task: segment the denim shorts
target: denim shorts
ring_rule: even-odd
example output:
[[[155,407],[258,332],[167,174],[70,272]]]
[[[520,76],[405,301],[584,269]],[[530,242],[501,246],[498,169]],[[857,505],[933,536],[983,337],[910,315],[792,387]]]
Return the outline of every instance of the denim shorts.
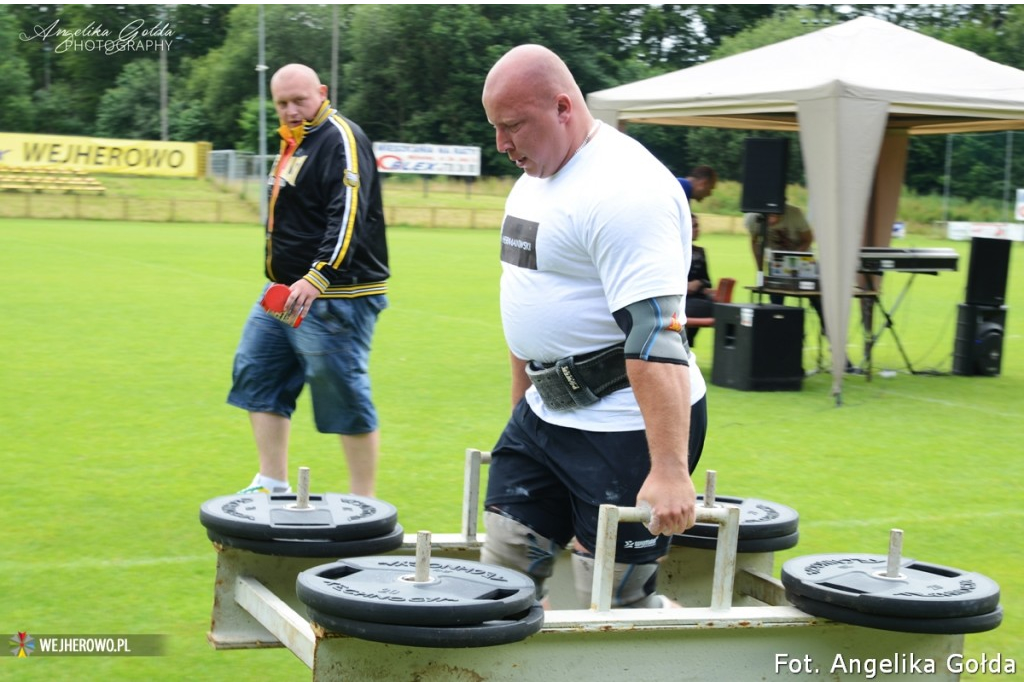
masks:
[[[488,510],[499,511],[564,547],[574,537],[593,554],[596,548],[599,505],[636,506],[636,496],[651,470],[645,431],[594,432],[562,427],[540,420],[523,399],[518,404],[491,454],[485,505]],[[621,523],[616,542],[616,561],[623,563],[651,563],[667,553],[672,539],[667,536],[652,536],[642,523]],[[707,427],[706,397],[692,406],[689,442],[689,469],[692,475],[703,450]]]
[[[317,298],[298,328],[293,328],[267,314],[257,302],[249,313],[234,360],[231,391],[228,396],[228,403],[251,412],[266,412],[290,418],[304,385],[309,384],[316,428],[323,433],[357,435],[372,432],[380,425],[372,399],[368,367],[373,331],[380,312],[388,306],[385,294],[349,299]]]

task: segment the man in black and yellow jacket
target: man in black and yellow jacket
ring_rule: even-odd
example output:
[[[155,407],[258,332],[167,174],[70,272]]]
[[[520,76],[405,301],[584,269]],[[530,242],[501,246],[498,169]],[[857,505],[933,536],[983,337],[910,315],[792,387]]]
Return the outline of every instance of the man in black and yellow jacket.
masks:
[[[379,313],[387,306],[386,291],[389,269],[380,183],[371,142],[359,126],[339,114],[327,101],[327,88],[310,67],[292,63],[278,70],[271,79],[271,92],[280,122],[281,148],[268,181],[270,199],[266,235],[265,272],[270,284],[281,283],[290,288],[284,311],[303,318],[296,328],[266,313],[258,302],[250,312],[234,361],[233,383],[228,402],[249,412],[259,457],[259,471],[246,491],[290,492],[288,473],[288,448],[291,416],[304,385],[310,386],[315,423],[319,432],[339,434],[349,469],[349,492],[373,497],[379,448],[379,421],[370,393],[368,361],[373,331]]]

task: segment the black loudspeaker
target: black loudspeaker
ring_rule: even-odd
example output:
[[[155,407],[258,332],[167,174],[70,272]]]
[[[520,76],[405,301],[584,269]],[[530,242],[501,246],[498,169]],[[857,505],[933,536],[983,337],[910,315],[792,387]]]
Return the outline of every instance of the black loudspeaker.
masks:
[[[745,138],[742,186],[741,211],[756,213],[783,213],[785,204],[786,178],[788,159],[789,140],[785,138]]]
[[[987,376],[996,376],[1000,374],[1006,312],[1006,308],[965,303],[959,305],[959,310],[953,362],[953,373],[957,375],[970,376],[978,375]]]
[[[1011,244],[1010,240],[974,237],[972,241],[965,299],[965,304],[983,305],[997,307],[1005,305],[1005,299]]]
[[[714,308],[715,326],[715,342],[711,380],[714,385],[742,390],[801,390],[804,376],[802,365],[803,329],[804,308],[775,305],[729,304],[716,304]]]

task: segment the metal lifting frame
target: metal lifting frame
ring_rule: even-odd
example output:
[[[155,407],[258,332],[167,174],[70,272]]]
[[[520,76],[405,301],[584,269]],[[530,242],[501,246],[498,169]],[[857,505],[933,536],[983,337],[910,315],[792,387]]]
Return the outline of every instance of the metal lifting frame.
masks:
[[[963,635],[931,635],[888,632],[882,641],[877,630],[817,619],[788,604],[781,582],[771,576],[772,553],[737,554],[739,508],[714,504],[714,478],[710,478],[704,503],[697,506],[697,520],[720,525],[713,573],[708,573],[710,550],[675,548],[662,567],[665,594],[683,597],[686,608],[640,609],[610,609],[617,523],[650,519],[646,509],[606,505],[601,508],[590,609],[549,609],[542,631],[521,642],[478,649],[391,648],[384,644],[329,634],[307,620],[295,592],[296,575],[324,560],[277,557],[219,546],[210,642],[219,649],[285,646],[310,669],[314,680],[521,680],[571,681],[692,679],[697,680],[820,680],[822,675],[779,666],[779,655],[798,654],[825,666],[836,655],[864,659],[908,653],[938,660],[963,651]],[[440,555],[477,559],[482,536],[477,533],[481,465],[489,461],[489,453],[467,449],[462,534],[432,535],[431,545]],[[711,599],[693,599],[691,586],[711,576]],[[418,536],[408,534],[399,553],[410,554]],[[931,678],[945,679],[941,671]]]

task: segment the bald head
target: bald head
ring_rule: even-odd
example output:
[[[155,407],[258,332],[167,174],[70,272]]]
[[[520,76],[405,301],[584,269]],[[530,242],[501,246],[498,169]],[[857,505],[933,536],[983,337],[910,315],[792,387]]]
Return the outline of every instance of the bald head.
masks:
[[[313,119],[327,95],[327,87],[321,83],[315,71],[306,65],[298,64],[289,64],[276,71],[270,82],[271,94],[279,117],[282,123],[292,128],[302,125],[303,121],[308,121]]]
[[[509,155],[510,159],[531,176],[548,177],[564,166],[587,137],[594,124],[581,91],[567,66],[554,52],[540,45],[522,45],[510,50],[493,65],[485,80],[482,101],[488,120],[496,128],[496,142],[498,150]]]
[[[303,83],[304,85],[316,87],[320,85],[319,77],[313,69],[305,65],[294,63],[283,66],[272,76],[270,84],[272,91],[275,86],[284,83]]]
[[[513,48],[495,63],[488,75],[484,87],[484,97],[497,90],[516,90],[519,97],[553,98],[559,94],[564,94],[572,100],[574,106],[585,107],[583,95],[564,61],[548,48],[538,45],[527,44]]]

